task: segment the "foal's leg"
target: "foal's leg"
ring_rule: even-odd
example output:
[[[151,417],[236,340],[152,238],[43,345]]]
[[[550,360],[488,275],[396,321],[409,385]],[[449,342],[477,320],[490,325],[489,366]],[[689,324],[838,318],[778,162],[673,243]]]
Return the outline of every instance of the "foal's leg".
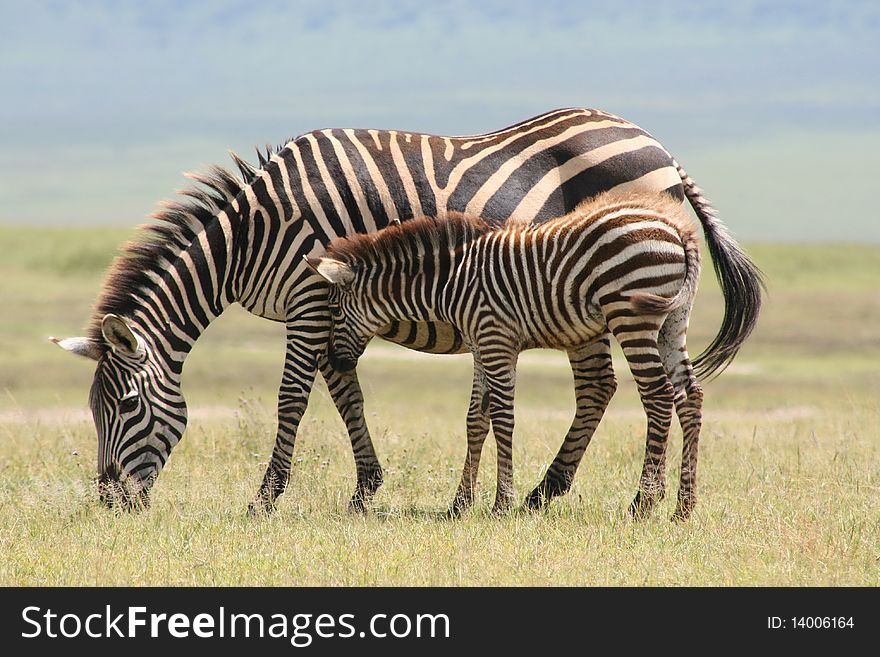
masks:
[[[514,398],[516,371],[516,364],[518,353],[514,348],[500,345],[497,342],[479,350],[486,376],[489,393],[489,412],[497,449],[497,482],[496,495],[493,512],[498,513],[508,510],[513,502],[512,440],[514,427]]]
[[[675,392],[675,406],[683,434],[682,457],[680,483],[676,508],[672,520],[687,520],[696,502],[696,479],[698,444],[701,427],[701,413],[703,397],[702,389],[694,374],[686,346],[686,335],[690,310],[688,305],[672,312],[663,325],[659,334],[659,346],[665,369],[673,385]]]
[[[574,419],[561,447],[543,479],[527,497],[524,503],[526,507],[533,509],[540,508],[549,502],[553,497],[567,493],[571,486],[575,473],[610,400],[616,390],[617,384],[612,365],[610,347],[610,335],[606,333],[581,349],[567,352],[573,373],[576,398],[576,410]]]
[[[450,509],[450,515],[458,515],[471,506],[474,500],[474,488],[476,483],[482,449],[488,433],[490,423],[489,408],[489,393],[486,385],[485,376],[479,358],[475,353],[474,360],[474,370],[472,391],[467,416],[467,452],[459,486]]]
[[[645,518],[656,502],[665,496],[665,460],[667,440],[671,422],[674,393],[672,384],[667,375],[658,348],[658,333],[665,316],[629,316],[624,312],[609,321],[609,327],[621,346],[637,385],[643,407],[647,416],[647,429],[645,458],[638,491],[630,509],[635,518]]]

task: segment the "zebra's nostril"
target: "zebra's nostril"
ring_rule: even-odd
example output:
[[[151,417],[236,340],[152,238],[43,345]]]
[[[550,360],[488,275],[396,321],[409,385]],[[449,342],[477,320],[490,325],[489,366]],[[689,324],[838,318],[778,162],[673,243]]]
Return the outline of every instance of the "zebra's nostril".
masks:
[[[121,471],[117,463],[113,462],[113,463],[108,464],[100,474],[98,479],[100,484],[118,483],[121,478]]]

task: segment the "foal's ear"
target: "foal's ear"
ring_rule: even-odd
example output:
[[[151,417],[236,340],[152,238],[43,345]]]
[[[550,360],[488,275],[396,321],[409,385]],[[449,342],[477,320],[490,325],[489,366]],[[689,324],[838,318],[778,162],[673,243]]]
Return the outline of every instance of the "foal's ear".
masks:
[[[138,355],[141,350],[140,342],[124,319],[114,314],[108,314],[103,317],[101,325],[102,333],[107,343],[117,352],[123,355],[131,357]]]
[[[85,337],[72,337],[64,339],[60,339],[55,337],[48,337],[50,341],[66,351],[82,357],[88,358],[95,361],[99,360],[101,356],[101,349],[99,344],[91,338]]]
[[[331,258],[321,257],[317,258],[311,257],[304,257],[305,260],[309,267],[328,282],[334,285],[340,285],[345,286],[350,284],[354,279],[354,273],[349,265],[340,261]]]

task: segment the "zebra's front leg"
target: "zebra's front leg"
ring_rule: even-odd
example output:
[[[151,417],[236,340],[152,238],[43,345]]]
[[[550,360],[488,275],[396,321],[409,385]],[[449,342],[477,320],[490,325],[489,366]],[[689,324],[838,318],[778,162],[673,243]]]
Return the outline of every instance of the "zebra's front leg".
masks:
[[[249,515],[255,515],[271,513],[275,507],[277,499],[285,490],[289,479],[292,458],[298,427],[305,412],[316,371],[317,353],[312,348],[291,337],[295,332],[292,325],[288,325],[288,339],[284,367],[278,400],[278,427],[273,452],[256,499],[248,507]]]
[[[569,490],[580,462],[607,407],[617,387],[616,379],[612,365],[609,334],[605,334],[581,349],[567,352],[573,373],[576,399],[576,410],[574,419],[561,447],[542,480],[525,499],[524,506],[530,509],[537,509],[546,505],[553,497],[566,494]]]
[[[486,376],[489,393],[489,413],[497,450],[497,482],[495,502],[493,506],[493,513],[501,513],[510,509],[513,503],[513,482],[512,443],[514,427],[514,401],[517,353],[513,348],[508,349],[495,345],[490,349],[480,349],[481,357]]]
[[[472,391],[467,416],[467,452],[459,486],[454,499],[450,508],[450,515],[457,516],[472,506],[474,499],[474,490],[476,483],[482,451],[490,427],[489,404],[489,394],[483,369],[477,356],[475,354]]]
[[[346,425],[351,442],[357,474],[356,488],[349,502],[348,509],[353,512],[363,513],[374,495],[383,482],[383,472],[374,449],[365,420],[363,395],[355,370],[339,372],[330,366],[325,355],[320,361],[320,370],[336,407]]]

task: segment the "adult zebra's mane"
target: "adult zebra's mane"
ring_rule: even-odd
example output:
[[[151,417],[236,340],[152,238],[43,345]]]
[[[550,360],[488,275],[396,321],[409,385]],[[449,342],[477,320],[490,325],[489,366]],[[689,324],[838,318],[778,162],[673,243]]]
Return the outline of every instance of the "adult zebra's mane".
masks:
[[[105,351],[109,348],[102,336],[101,321],[105,314],[112,313],[125,317],[131,315],[137,308],[136,296],[139,291],[152,285],[163,276],[167,264],[173,262],[216,217],[220,212],[228,208],[237,195],[253,182],[272,156],[280,152],[283,145],[273,151],[268,146],[265,155],[258,150],[259,166],[253,166],[234,153],[230,154],[240,173],[240,177],[217,165],[210,167],[207,173],[189,173],[184,175],[198,184],[178,191],[187,200],[162,202],[160,210],[150,215],[154,222],[139,226],[137,236],[124,246],[107,271],[88,328],[88,336]]]
[[[414,251],[427,246],[433,250],[454,249],[493,230],[498,229],[498,225],[490,223],[479,217],[450,211],[442,219],[430,216],[423,216],[389,226],[375,233],[358,234],[337,238],[329,244],[325,255],[356,266],[358,262],[373,262],[386,252]]]

